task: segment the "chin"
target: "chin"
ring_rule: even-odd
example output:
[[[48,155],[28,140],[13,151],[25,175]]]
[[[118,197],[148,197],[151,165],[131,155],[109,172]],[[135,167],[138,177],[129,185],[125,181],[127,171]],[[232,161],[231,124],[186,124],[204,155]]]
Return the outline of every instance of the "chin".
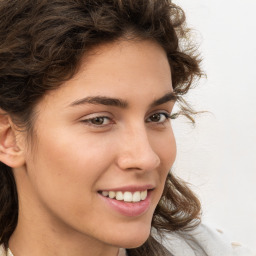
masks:
[[[117,245],[119,246],[117,247],[129,249],[137,248],[143,245],[147,240],[149,236],[149,235],[146,237],[140,237],[139,239],[135,238],[137,239],[131,239],[124,241]]]
[[[131,230],[122,230],[122,235],[119,235],[118,237],[118,241],[116,240],[117,243],[116,243],[118,247],[130,249],[139,247],[145,243],[148,238],[150,234],[150,227],[148,228],[144,228],[144,229],[129,231]]]
[[[131,249],[137,248],[141,246],[147,241],[148,237],[148,236],[144,239],[138,240],[134,241],[136,240],[130,241],[130,242],[125,244],[125,246],[122,246],[122,248]]]

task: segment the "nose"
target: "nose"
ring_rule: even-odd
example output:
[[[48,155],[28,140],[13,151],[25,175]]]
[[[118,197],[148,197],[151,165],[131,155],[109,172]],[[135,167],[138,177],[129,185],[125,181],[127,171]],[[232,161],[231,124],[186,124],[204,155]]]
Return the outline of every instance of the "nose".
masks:
[[[119,167],[123,170],[135,170],[148,171],[156,169],[160,164],[160,159],[158,155],[151,146],[145,126],[140,128],[136,128],[130,129],[124,133],[120,139],[120,148],[118,157],[117,162]]]

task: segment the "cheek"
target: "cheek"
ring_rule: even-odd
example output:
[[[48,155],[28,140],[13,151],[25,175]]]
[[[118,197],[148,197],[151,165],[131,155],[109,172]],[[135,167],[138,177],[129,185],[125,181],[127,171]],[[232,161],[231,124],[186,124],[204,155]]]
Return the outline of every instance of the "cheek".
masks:
[[[168,131],[166,131],[162,134],[159,136],[153,136],[152,139],[152,146],[159,157],[161,161],[162,168],[168,172],[172,166],[176,158],[176,154],[177,152],[176,147],[176,143],[174,135],[172,129],[168,129]]]
[[[84,136],[79,136],[79,138],[71,133],[65,134],[63,129],[63,131],[57,134],[49,133],[48,136],[41,136],[38,142],[38,146],[34,155],[34,159],[28,162],[28,167],[30,171],[31,181],[35,183],[36,188],[43,198],[45,191],[54,200],[60,204],[61,198],[65,198],[66,201],[71,201],[74,196],[76,199],[83,198],[92,191],[94,190],[94,185],[108,167],[111,162],[111,153],[108,146],[102,144],[102,141],[97,141]],[[108,158],[104,158],[107,154]]]
[[[156,147],[161,160],[162,165],[161,163],[160,177],[159,177],[161,181],[160,182],[162,186],[162,191],[163,191],[167,176],[173,165],[175,161],[177,151],[175,138],[173,133],[172,130],[168,130],[170,131],[163,137],[159,140],[154,143],[156,143]]]
[[[174,135],[172,131],[172,129],[168,129],[168,131],[164,131],[162,134],[158,134],[158,136],[152,136],[151,141],[153,150],[154,149],[155,153],[159,156],[161,163],[159,167],[158,172],[159,183],[161,187],[158,196],[160,200],[160,198],[164,188],[165,183],[167,176],[173,165],[176,158],[176,143]]]
[[[94,141],[92,142],[89,140],[84,140],[70,137],[68,140],[64,138],[59,138],[57,143],[56,138],[53,147],[48,147],[49,143],[44,143],[40,150],[39,155],[43,158],[40,164],[48,165],[47,167],[51,172],[51,173],[59,176],[63,179],[65,179],[71,184],[70,180],[86,181],[86,183],[89,183],[96,179],[101,175],[101,171],[108,167],[108,162],[107,160],[111,159],[110,152],[106,150],[107,147],[103,145]],[[108,153],[109,159],[103,157]],[[103,167],[104,163],[106,165]]]
[[[33,160],[28,167],[30,183],[32,185],[33,197],[34,202],[38,203],[47,214],[50,212],[50,216],[56,216],[66,223],[79,229],[80,225],[87,225],[84,219],[99,219],[101,216],[102,209],[98,209],[97,198],[98,197],[96,185],[108,169],[111,162],[111,154],[108,147],[96,142],[92,143],[89,139],[85,140],[69,137],[56,136],[55,138],[51,137],[46,138],[40,142]],[[100,157],[108,155],[107,159]],[[76,221],[73,220],[73,216],[76,216]]]

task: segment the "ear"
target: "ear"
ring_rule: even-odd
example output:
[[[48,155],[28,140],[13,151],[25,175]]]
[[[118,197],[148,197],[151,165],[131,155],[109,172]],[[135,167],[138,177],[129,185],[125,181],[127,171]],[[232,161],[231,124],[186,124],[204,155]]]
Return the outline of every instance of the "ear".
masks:
[[[9,115],[0,109],[0,161],[10,167],[15,168],[22,166],[25,162],[23,151],[19,146],[17,140],[17,135],[18,131],[13,127],[15,127]]]

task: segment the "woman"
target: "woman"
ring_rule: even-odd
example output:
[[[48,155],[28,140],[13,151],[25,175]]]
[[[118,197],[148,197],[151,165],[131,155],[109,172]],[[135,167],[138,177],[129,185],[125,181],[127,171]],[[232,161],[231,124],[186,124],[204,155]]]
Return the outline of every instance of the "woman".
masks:
[[[200,224],[200,203],[187,186],[169,172],[175,159],[176,147],[170,120],[183,113],[193,121],[192,112],[182,99],[182,95],[186,94],[195,78],[201,75],[198,58],[189,45],[187,30],[184,26],[185,16],[181,9],[168,0],[116,0],[108,1],[86,0],[25,0],[21,1],[5,0],[0,3],[0,107],[1,111],[0,128],[0,199],[1,203],[0,218],[1,255],[77,255],[103,255],[107,256],[130,255],[230,255],[234,249],[217,242],[218,252],[203,242],[204,238],[218,240],[219,236]],[[171,113],[175,102],[180,102],[181,113]]]

